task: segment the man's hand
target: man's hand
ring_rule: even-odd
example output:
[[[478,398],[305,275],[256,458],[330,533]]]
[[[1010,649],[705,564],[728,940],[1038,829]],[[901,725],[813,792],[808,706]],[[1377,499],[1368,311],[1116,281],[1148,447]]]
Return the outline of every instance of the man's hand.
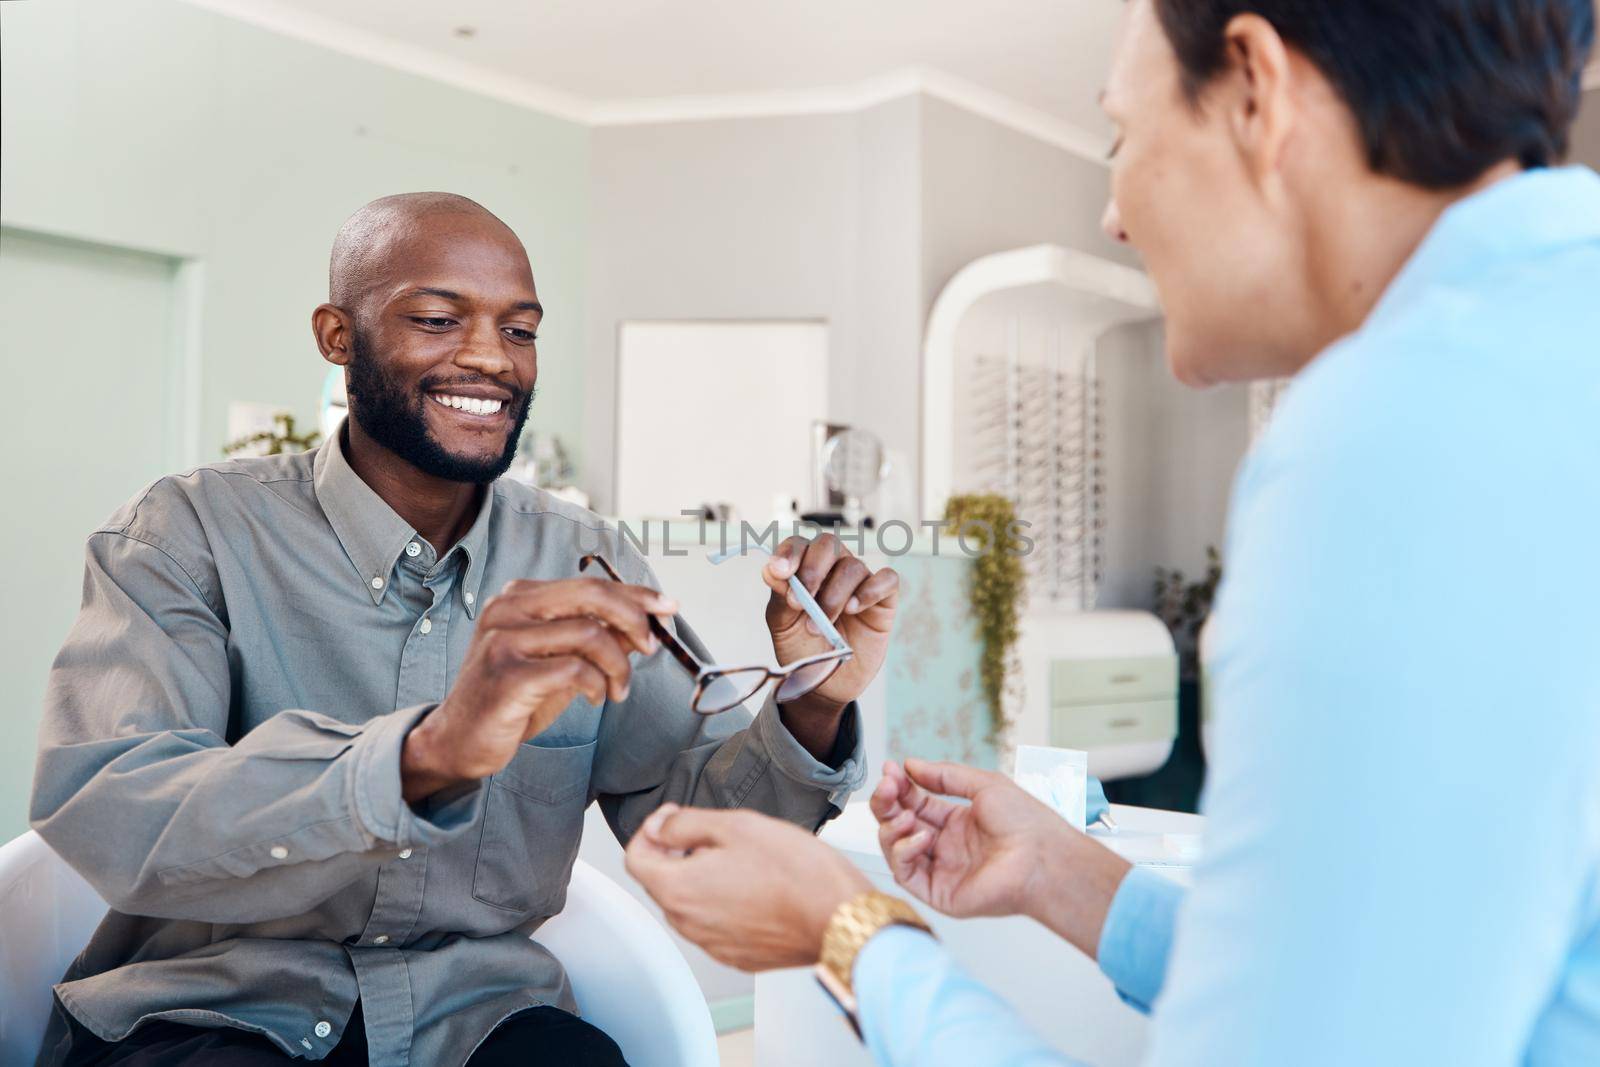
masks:
[[[1084,835],[1005,776],[952,763],[932,763],[911,758],[903,768],[891,762],[868,803],[879,824],[880,845],[897,882],[928,905],[955,917],[1028,914],[1094,957],[1107,909],[1130,864]],[[970,800],[969,804],[956,803],[940,793]]]
[[[748,811],[687,810],[668,803],[652,813],[627,846],[627,868],[660,905],[673,928],[721,962],[748,971],[812,964],[820,958],[822,937],[837,906],[873,888],[870,883],[847,859],[823,842],[790,823]]]
[[[783,706],[785,723],[801,743],[819,757],[831,748],[841,710],[864,691],[884,662],[895,615],[899,589],[899,575],[888,566],[875,572],[845,548],[836,534],[824,534],[812,541],[796,536],[784,540],[762,570],[762,576],[771,593],[765,616],[779,665],[826,651],[831,647],[795,599],[787,579],[795,574],[855,653],[813,692]]]
[[[652,655],[660,645],[649,629],[648,616],[675,614],[677,604],[652,589],[601,579],[579,578],[556,581],[515,580],[485,604],[456,682],[442,704],[409,733],[402,755],[402,793],[409,804],[448,786],[489,776],[508,764],[522,743],[544,731],[579,694],[596,704],[626,698],[631,675],[630,652]]]

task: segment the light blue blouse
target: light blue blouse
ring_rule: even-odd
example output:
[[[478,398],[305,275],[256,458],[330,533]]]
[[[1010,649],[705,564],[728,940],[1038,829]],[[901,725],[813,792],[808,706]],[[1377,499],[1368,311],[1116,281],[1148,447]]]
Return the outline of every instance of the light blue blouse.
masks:
[[[1118,891],[1099,945],[1101,966],[1131,1003],[1154,1006],[1148,1062],[1159,1066],[1446,1064],[1600,1064],[1600,176],[1582,167],[1523,173],[1447,210],[1359,331],[1323,351],[1298,377],[1236,479],[1225,578],[1214,617],[1208,667],[1217,704],[1204,853],[1188,895],[1149,871],[1135,870]],[[879,1063],[924,1067],[1066,1063],[926,936],[900,927],[874,937],[859,957],[854,977],[867,1042]]]

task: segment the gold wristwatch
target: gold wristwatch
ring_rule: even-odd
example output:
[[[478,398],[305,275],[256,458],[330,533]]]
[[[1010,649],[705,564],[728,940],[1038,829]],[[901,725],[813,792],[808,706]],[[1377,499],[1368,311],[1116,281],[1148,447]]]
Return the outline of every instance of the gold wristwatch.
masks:
[[[932,929],[907,902],[900,898],[874,891],[862,894],[840,905],[833,914],[823,936],[820,962],[815,967],[816,978],[824,990],[846,1016],[857,1035],[861,1037],[852,978],[854,964],[861,948],[876,934],[889,925],[904,925],[919,929],[932,936]]]

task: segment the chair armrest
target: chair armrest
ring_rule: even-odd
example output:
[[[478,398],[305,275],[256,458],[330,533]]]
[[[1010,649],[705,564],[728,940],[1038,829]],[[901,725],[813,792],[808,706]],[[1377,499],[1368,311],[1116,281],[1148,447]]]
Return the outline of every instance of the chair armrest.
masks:
[[[571,981],[582,1016],[616,1040],[632,1067],[713,1067],[718,1061],[715,1032],[708,1006],[688,964],[663,927],[631,894],[581,859],[575,863],[564,912],[548,921],[532,936],[560,959]]]

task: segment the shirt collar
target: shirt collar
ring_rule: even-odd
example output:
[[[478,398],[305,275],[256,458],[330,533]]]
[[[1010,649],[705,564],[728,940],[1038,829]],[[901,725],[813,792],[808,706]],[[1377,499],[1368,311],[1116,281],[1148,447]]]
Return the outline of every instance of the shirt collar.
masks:
[[[317,499],[375,605],[382,601],[398,556],[418,534],[351,468],[342,448],[343,423],[319,448],[313,462],[313,482]],[[486,563],[489,523],[496,488],[492,484],[485,489],[484,501],[474,522],[458,545],[468,559],[462,596],[469,617],[475,617],[479,603],[479,590]]]
[[[1600,176],[1584,166],[1531,170],[1500,181],[1446,209],[1372,311],[1367,323],[1377,323],[1399,312],[1435,285],[1466,282],[1500,265],[1565,246],[1600,239]]]

